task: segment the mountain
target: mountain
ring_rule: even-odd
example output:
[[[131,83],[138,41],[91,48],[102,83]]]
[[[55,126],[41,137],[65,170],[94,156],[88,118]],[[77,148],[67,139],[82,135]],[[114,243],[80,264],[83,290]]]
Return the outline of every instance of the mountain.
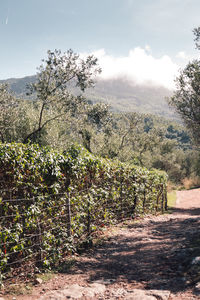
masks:
[[[27,89],[27,85],[36,81],[36,76],[34,75],[32,76],[28,76],[21,78],[11,78],[4,80],[0,80],[0,84],[5,83],[7,83],[9,86],[11,91],[12,91],[17,95],[15,96],[25,97]]]
[[[174,118],[174,113],[169,107],[167,103],[167,99],[172,95],[171,91],[165,88],[160,86],[140,85],[135,85],[127,80],[123,79],[114,79],[112,80],[100,80],[96,83],[95,87],[87,92],[87,97],[91,100],[96,102],[100,101],[108,103],[111,107],[113,111],[133,112],[134,111],[144,113],[150,113],[166,117]]]
[[[160,86],[146,85],[136,85],[129,81],[123,78],[118,79],[112,79],[106,80],[98,79],[94,88],[90,88],[86,93],[86,97],[93,102],[103,102],[107,103],[111,106],[111,110],[117,112],[132,112],[149,113],[154,114],[168,118],[174,118],[175,116],[174,112],[168,106],[166,98],[171,96],[172,92],[165,88]],[[5,80],[1,80],[0,83],[7,83],[10,85],[10,89],[19,97],[25,98],[26,92],[26,86],[36,80],[36,76],[29,76],[22,78],[13,78]]]

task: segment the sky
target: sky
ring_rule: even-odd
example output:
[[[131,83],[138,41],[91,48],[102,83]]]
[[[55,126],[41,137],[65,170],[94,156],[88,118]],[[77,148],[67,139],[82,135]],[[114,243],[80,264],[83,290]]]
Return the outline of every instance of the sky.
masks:
[[[46,57],[47,50],[61,49],[63,52],[69,49],[84,56],[92,53],[99,59],[99,63],[102,68],[101,78],[116,78],[122,76],[138,84],[157,84],[170,88],[174,88],[174,79],[180,70],[191,60],[198,57],[198,52],[195,48],[192,30],[200,25],[200,0],[55,0],[0,0],[0,79],[5,79],[13,77],[22,77],[35,74],[42,59]]]

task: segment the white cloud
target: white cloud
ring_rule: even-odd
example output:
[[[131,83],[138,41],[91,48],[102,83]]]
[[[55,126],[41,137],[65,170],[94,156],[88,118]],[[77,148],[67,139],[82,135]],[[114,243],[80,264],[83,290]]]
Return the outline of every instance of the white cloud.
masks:
[[[154,58],[150,52],[149,54],[150,48],[148,45],[143,49],[139,47],[130,50],[128,56],[116,57],[106,54],[105,50],[101,49],[93,52],[94,56],[98,58],[100,67],[102,68],[102,72],[100,77],[104,79],[110,79],[114,78],[125,77],[136,84],[144,84],[161,85],[167,88],[174,89],[174,80],[178,73],[178,66],[173,62],[169,56],[165,55],[159,58]]]
[[[148,44],[147,46],[146,44],[145,49],[147,52],[151,52],[151,48]]]
[[[184,60],[188,58],[184,51],[179,51],[181,52],[178,52],[176,56],[177,58],[184,59]]]
[[[176,58],[178,58],[181,65],[183,65],[183,66],[190,61],[194,60],[195,59],[199,59],[199,57],[198,53],[192,54],[188,54],[183,51],[181,51],[177,53]]]

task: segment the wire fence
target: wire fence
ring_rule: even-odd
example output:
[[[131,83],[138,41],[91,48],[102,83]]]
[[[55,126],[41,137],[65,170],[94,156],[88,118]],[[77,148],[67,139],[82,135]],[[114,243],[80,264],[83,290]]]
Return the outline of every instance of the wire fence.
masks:
[[[153,187],[149,184],[145,186],[145,182],[141,182],[141,185],[136,186],[129,186],[125,183],[115,186],[111,183],[99,184],[89,184],[82,189],[78,188],[68,189],[64,192],[57,191],[53,193],[51,189],[41,188],[36,188],[29,191],[28,184],[24,187],[18,188],[3,189],[4,183],[0,184],[0,266],[1,274],[6,277],[19,275],[22,269],[32,270],[36,268],[53,266],[62,258],[69,255],[79,247],[86,246],[90,244],[92,240],[105,225],[114,223],[125,218],[134,217],[141,214],[161,211],[162,212],[167,209],[167,196],[165,184],[159,184]]]

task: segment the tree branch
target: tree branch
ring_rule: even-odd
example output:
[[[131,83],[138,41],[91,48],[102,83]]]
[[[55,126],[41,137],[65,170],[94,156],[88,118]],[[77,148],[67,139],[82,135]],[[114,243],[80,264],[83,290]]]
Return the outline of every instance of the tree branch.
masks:
[[[60,114],[56,116],[45,121],[42,126],[39,127],[28,135],[23,141],[23,143],[27,143],[31,138],[31,137],[36,135],[38,133],[50,122],[59,118],[59,117],[63,117],[61,116],[65,115],[65,113],[61,113],[63,114]]]

